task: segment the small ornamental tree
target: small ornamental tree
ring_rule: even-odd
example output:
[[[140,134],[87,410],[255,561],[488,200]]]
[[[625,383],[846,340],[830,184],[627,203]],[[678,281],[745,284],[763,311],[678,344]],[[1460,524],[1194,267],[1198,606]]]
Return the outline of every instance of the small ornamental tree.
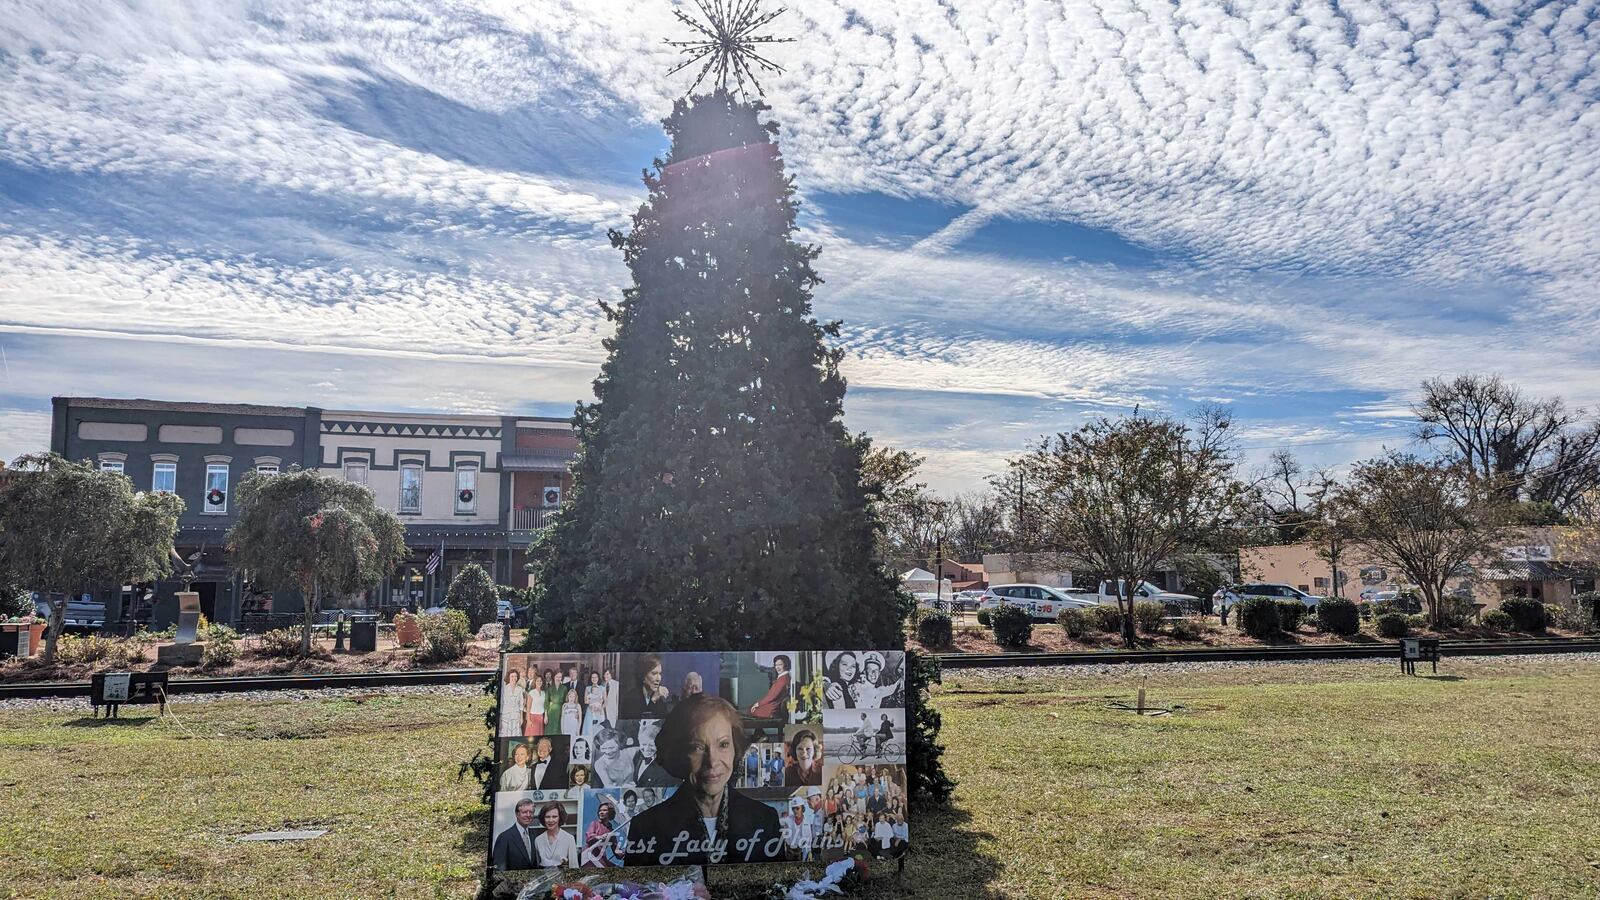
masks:
[[[280,475],[247,474],[236,491],[239,515],[226,540],[236,565],[254,573],[254,580],[275,589],[298,588],[305,601],[300,655],[310,654],[312,631],[323,594],[348,594],[384,579],[405,554],[404,527],[395,515],[377,506],[371,490],[364,486],[312,471],[293,469]]]
[[[1103,574],[1111,583],[1127,585],[1117,600],[1125,646],[1135,646],[1135,587],[1165,560],[1214,547],[1246,512],[1246,488],[1235,478],[1236,454],[1226,437],[1230,419],[1219,410],[1204,410],[1192,425],[1165,418],[1141,417],[1095,420],[1072,432],[1045,439],[1032,452],[1010,463],[1014,476],[1035,486],[1043,500],[1040,539],[1050,549],[1079,567]]]
[[[1401,571],[1418,588],[1433,628],[1441,626],[1441,608],[1450,579],[1466,573],[1474,563],[1491,556],[1501,537],[1504,509],[1485,483],[1460,464],[1392,452],[1357,464],[1330,502],[1332,522],[1369,559]]]
[[[464,567],[450,585],[447,592],[445,605],[449,608],[459,610],[465,614],[474,632],[485,624],[495,621],[499,590],[486,571],[475,562]]]
[[[72,462],[54,453],[24,456],[14,462],[15,473],[0,486],[0,573],[0,579],[43,593],[50,599],[50,620],[43,661],[53,665],[68,596],[109,585],[152,580],[167,574],[178,520],[184,507],[182,500],[171,494],[134,493],[131,481],[119,473],[99,471],[89,462]]]

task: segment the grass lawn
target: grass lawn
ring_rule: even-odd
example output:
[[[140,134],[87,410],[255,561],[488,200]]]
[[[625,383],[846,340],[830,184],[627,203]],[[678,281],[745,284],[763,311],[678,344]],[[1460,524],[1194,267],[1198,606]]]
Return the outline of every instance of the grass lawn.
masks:
[[[875,881],[867,897],[1594,896],[1600,892],[1600,661],[1449,659],[1440,678],[1397,676],[1392,663],[1362,662],[1157,673],[1148,676],[1149,702],[1174,709],[1170,716],[1146,717],[1109,709],[1108,698],[1132,699],[1137,670],[1043,678],[953,673],[939,696],[952,771],[962,783],[950,808],[913,818],[914,857],[903,880]],[[163,721],[134,710],[119,724],[98,724],[73,712],[0,712],[0,897],[189,897],[472,896],[485,838],[474,785],[455,781],[455,764],[479,746],[484,698],[416,694],[355,700],[182,703]],[[330,828],[320,840],[293,844],[241,844],[234,835],[285,827]],[[737,895],[754,880],[723,870],[712,874],[717,897]]]

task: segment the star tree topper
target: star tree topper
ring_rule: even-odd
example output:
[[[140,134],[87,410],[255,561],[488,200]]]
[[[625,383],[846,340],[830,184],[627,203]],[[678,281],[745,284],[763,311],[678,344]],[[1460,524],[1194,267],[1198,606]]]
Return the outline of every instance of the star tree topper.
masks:
[[[763,93],[755,71],[782,73],[783,68],[755,51],[755,45],[790,42],[795,40],[753,33],[787,10],[782,7],[768,13],[759,13],[760,0],[693,0],[706,22],[702,23],[680,10],[673,10],[679,20],[697,31],[703,37],[687,41],[664,41],[688,58],[669,71],[669,76],[698,63],[704,63],[686,93],[692,93],[709,73],[713,75],[721,89],[728,90],[730,75],[736,89],[742,93],[747,79],[758,95]]]

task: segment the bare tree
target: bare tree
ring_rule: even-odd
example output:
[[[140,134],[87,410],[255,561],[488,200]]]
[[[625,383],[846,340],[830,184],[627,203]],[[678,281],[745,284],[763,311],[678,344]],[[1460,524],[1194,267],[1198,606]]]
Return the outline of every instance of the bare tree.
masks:
[[[1507,502],[1526,501],[1546,503],[1563,514],[1587,492],[1600,484],[1600,423],[1581,424],[1585,410],[1568,408],[1560,398],[1534,399],[1497,375],[1464,374],[1450,380],[1432,379],[1422,382],[1423,398],[1412,407],[1419,420],[1416,436],[1427,445],[1444,445],[1472,477],[1490,486],[1496,497]]]
[[[1305,467],[1288,449],[1279,449],[1272,454],[1267,464],[1255,473],[1251,486],[1261,513],[1261,522],[1271,526],[1279,543],[1293,543],[1307,539],[1322,516],[1322,509],[1335,482],[1329,469]]]
[[[948,555],[961,560],[978,561],[984,553],[996,551],[1009,545],[1010,534],[1006,527],[1005,499],[992,492],[957,495],[950,505],[948,544]]]
[[[1401,570],[1419,588],[1433,625],[1439,626],[1448,579],[1459,576],[1494,550],[1501,535],[1506,505],[1462,463],[1423,459],[1411,454],[1391,453],[1356,464],[1347,482],[1332,499],[1332,524],[1351,545],[1360,545],[1373,560]]]
[[[1207,409],[1189,425],[1167,418],[1135,417],[1116,420],[1098,419],[1073,432],[1045,439],[1030,453],[1011,462],[1012,471],[1039,487],[1048,517],[1043,530],[1046,547],[1085,569],[1098,572],[1126,587],[1119,599],[1124,643],[1134,645],[1133,617],[1134,587],[1162,561],[1214,544],[1223,532],[1246,515],[1247,488],[1234,477],[1238,458],[1227,436],[1231,419],[1221,410]]]

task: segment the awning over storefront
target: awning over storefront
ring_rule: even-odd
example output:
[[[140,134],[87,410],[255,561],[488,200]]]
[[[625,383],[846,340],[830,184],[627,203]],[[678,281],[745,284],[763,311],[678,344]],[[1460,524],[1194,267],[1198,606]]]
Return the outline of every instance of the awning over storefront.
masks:
[[[1553,581],[1587,577],[1590,573],[1582,569],[1561,563],[1538,561],[1506,561],[1495,565],[1478,568],[1477,576],[1492,581]]]
[[[527,450],[512,454],[501,454],[500,465],[502,470],[556,473],[565,473],[575,456],[573,451],[565,449],[543,449],[539,450]]]

